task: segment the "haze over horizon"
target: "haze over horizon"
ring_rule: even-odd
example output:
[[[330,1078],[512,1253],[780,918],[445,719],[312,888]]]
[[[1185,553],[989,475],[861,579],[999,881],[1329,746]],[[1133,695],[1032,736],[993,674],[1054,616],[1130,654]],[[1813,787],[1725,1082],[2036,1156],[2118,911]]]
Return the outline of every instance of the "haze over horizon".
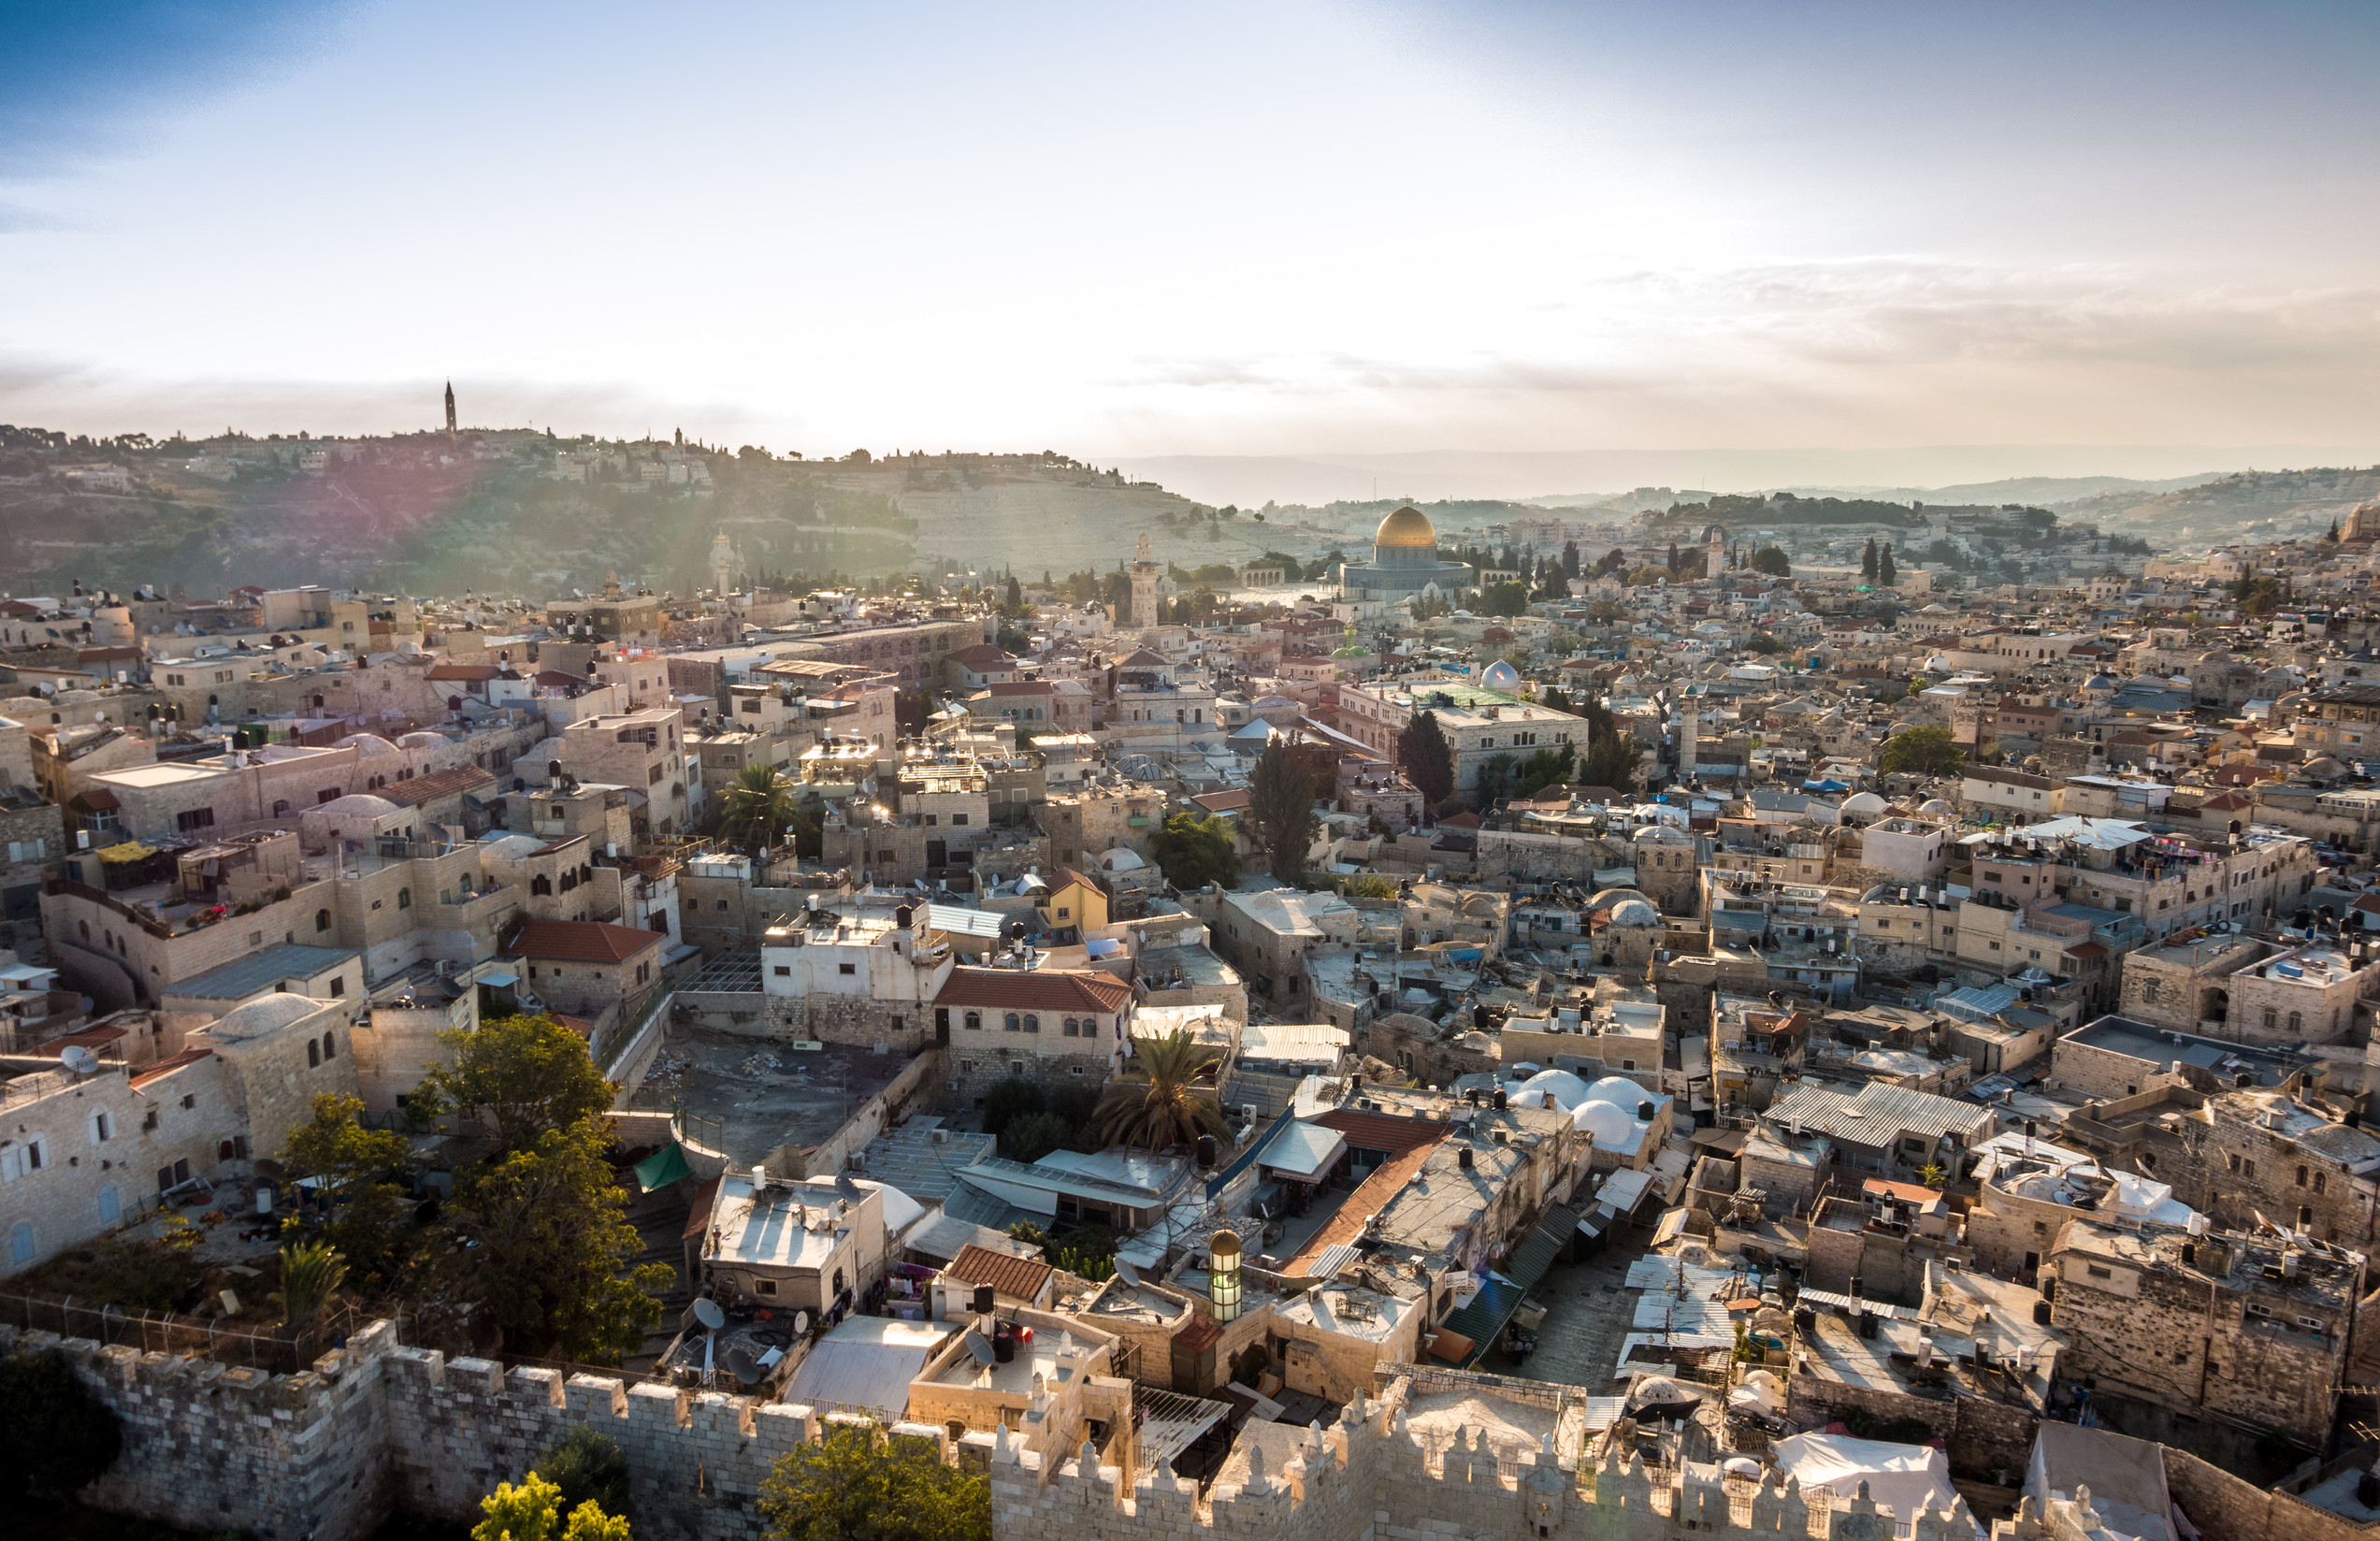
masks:
[[[0,420],[81,432],[386,432],[427,425],[449,376],[472,424],[763,443],[775,450],[1057,449],[1132,468],[1211,501],[1380,495],[1524,497],[1672,486],[1927,485],[2035,475],[2171,476],[2380,458],[2379,155],[2380,13],[2354,5],[2016,5],[1965,10],[1869,5],[1233,4],[1180,15],[1044,3],[993,14],[947,4],[681,7],[661,30],[624,6],[139,2],[14,16],[0,61],[0,279],[18,298],[0,321]]]

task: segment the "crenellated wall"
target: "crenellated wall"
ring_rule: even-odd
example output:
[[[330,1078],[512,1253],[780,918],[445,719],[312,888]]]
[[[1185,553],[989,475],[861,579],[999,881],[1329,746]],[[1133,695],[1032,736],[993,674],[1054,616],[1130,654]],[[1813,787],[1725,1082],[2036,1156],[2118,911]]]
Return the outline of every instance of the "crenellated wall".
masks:
[[[123,1456],[87,1496],[100,1506],[194,1529],[243,1529],[264,1541],[353,1541],[369,1534],[392,1507],[468,1522],[498,1481],[518,1480],[537,1455],[570,1426],[586,1423],[617,1440],[630,1465],[639,1541],[759,1541],[767,1528],[756,1500],[772,1463],[844,1416],[789,1404],[457,1358],[397,1344],[392,1323],[377,1322],[302,1375],[273,1377],[209,1361],[0,1328],[0,1352],[61,1349],[123,1422]],[[1245,1479],[1201,1493],[1194,1482],[1151,1473],[1132,1480],[1089,1447],[1044,1453],[1004,1429],[952,1442],[942,1429],[904,1423],[895,1433],[930,1441],[949,1459],[989,1465],[995,1541],[1194,1541],[1203,1534],[1342,1541],[1895,1541],[1894,1515],[1866,1500],[1806,1499],[1793,1481],[1684,1477],[1610,1454],[1583,1469],[1551,1448],[1501,1454],[1478,1430],[1435,1447],[1406,1424],[1409,1379],[1398,1379],[1381,1403],[1356,1401],[1333,1427],[1312,1426],[1304,1448],[1276,1473],[1252,1447]],[[1974,1541],[1976,1529],[1962,1501],[1952,1512],[1917,1515],[1904,1541]],[[1473,1393],[1493,1400],[1506,1394],[1493,1377],[1478,1377]],[[2003,1524],[1993,1541],[2034,1541]],[[1456,1377],[1430,1371],[1433,1390]]]

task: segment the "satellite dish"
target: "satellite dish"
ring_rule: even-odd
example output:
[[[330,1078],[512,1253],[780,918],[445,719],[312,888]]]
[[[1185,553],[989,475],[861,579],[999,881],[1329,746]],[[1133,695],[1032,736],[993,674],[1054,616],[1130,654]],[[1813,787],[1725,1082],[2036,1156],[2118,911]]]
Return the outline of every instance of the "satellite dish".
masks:
[[[1122,1277],[1128,1286],[1138,1288],[1141,1282],[1135,1268],[1129,1260],[1119,1258],[1114,1260],[1114,1269],[1117,1275]]]
[[[808,1311],[798,1311],[793,1322],[792,1332],[797,1338],[807,1333],[810,1320]]]
[[[854,1205],[860,1203],[864,1198],[864,1191],[847,1175],[839,1173],[833,1181],[838,1197]]]
[[[98,1059],[94,1051],[84,1045],[70,1045],[62,1050],[61,1058],[65,1069],[79,1075],[85,1075],[95,1072],[98,1067]]]
[[[762,1377],[762,1373],[754,1357],[746,1347],[737,1347],[729,1349],[725,1357],[725,1366],[743,1385],[757,1384]]]
[[[978,1364],[988,1367],[996,1363],[996,1357],[992,1346],[985,1340],[979,1332],[970,1332],[965,1336],[964,1341],[969,1352]]]
[[[715,1331],[726,1325],[727,1318],[724,1311],[715,1301],[708,1298],[701,1298],[695,1301],[693,1310],[697,1319],[707,1331]]]

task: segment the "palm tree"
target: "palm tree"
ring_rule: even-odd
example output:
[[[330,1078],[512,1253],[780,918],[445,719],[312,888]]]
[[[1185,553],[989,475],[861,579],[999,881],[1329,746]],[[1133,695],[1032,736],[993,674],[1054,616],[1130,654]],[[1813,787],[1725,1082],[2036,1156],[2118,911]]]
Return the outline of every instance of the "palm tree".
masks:
[[[775,842],[799,816],[791,786],[772,766],[754,764],[743,769],[725,793],[721,831],[724,839],[760,851]]]
[[[1162,1039],[1143,1039],[1136,1044],[1132,1066],[1107,1087],[1091,1116],[1091,1132],[1103,1144],[1120,1144],[1152,1149],[1189,1144],[1203,1132],[1228,1136],[1229,1129],[1215,1093],[1197,1085],[1197,1077],[1220,1060],[1220,1050],[1197,1044],[1187,1030],[1178,1029]]]
[[[325,1240],[285,1246],[281,1250],[282,1289],[269,1297],[282,1310],[284,1320],[296,1323],[334,1297],[348,1274],[348,1265],[342,1255]]]

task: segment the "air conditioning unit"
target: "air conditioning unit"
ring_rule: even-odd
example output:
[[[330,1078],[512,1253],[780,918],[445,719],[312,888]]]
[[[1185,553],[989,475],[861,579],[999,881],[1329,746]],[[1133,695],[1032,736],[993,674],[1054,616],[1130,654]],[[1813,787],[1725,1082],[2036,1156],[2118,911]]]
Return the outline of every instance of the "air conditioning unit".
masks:
[[[948,1143],[948,1130],[938,1128],[930,1131],[930,1142],[937,1145],[944,1145]],[[954,1080],[950,1085],[955,1087],[957,1084]]]

